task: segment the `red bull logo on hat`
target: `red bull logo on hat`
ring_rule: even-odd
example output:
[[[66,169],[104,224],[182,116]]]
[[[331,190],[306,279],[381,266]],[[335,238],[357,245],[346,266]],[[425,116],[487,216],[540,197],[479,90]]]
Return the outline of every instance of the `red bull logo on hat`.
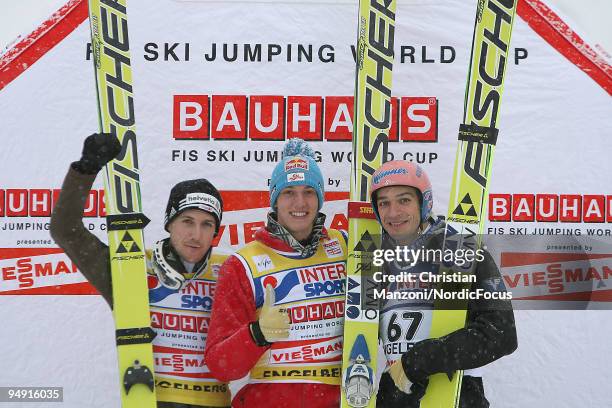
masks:
[[[297,157],[287,161],[285,164],[285,169],[284,167],[285,172],[287,172],[294,169],[301,169],[307,171],[308,171],[309,167],[309,165],[307,161],[301,158]]]

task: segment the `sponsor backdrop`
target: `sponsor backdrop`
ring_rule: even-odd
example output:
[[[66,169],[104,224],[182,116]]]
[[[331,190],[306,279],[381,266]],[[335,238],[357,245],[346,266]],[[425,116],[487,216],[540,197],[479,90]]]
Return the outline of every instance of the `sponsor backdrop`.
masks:
[[[350,165],[356,2],[190,2],[163,0],[155,3],[133,0],[128,8],[143,209],[152,221],[144,233],[149,245],[163,236],[163,213],[170,186],[185,178],[207,177],[224,192],[225,212],[217,249],[228,253],[251,241],[255,230],[264,224],[268,204],[267,182],[286,139],[297,136],[310,140],[325,178],[327,225],[338,228],[347,227],[346,209]],[[30,34],[30,26],[0,57],[1,166],[0,179],[0,301],[3,325],[0,335],[3,365],[0,386],[64,386],[64,406],[119,406],[112,320],[107,306],[48,235],[50,214],[69,163],[79,158],[83,138],[98,128],[85,1],[70,0]],[[530,244],[494,252],[508,288],[525,298],[566,302],[582,301],[582,309],[605,309],[612,296],[612,254],[609,245],[612,228],[612,190],[609,183],[612,121],[610,56],[600,44],[588,44],[579,27],[547,1],[521,0],[512,41],[487,217],[486,234],[528,236]],[[413,0],[398,3],[393,93],[393,116],[388,159],[405,159],[422,165],[434,184],[434,211],[445,214],[460,120],[476,2]],[[515,354],[483,369],[487,392],[494,406],[607,407],[604,377],[611,360],[604,346],[612,332],[608,310],[521,310],[516,312],[520,348]],[[89,195],[84,222],[93,233],[105,240],[103,188],[100,178]],[[568,244],[560,234],[595,240],[578,248],[582,255],[566,255],[578,246]],[[580,261],[590,260],[590,268],[582,268]]]

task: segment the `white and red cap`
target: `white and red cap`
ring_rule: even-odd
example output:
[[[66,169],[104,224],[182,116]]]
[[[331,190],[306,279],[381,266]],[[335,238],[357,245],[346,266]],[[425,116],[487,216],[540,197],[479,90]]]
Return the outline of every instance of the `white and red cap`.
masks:
[[[414,188],[421,193],[421,213],[421,223],[429,219],[431,215],[433,204],[432,186],[426,173],[420,166],[410,162],[399,160],[386,162],[372,174],[370,196],[374,212],[378,220],[380,220],[376,204],[376,192],[384,187],[395,186],[409,186]]]

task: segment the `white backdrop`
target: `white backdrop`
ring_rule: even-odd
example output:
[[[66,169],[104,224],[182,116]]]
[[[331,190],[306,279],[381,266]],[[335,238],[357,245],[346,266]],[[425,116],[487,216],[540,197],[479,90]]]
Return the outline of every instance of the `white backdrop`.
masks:
[[[230,252],[249,240],[253,224],[265,220],[267,180],[276,161],[245,161],[255,153],[281,151],[283,141],[257,141],[252,113],[241,112],[241,102],[254,109],[260,97],[274,95],[277,99],[263,98],[262,110],[273,101],[284,101],[285,115],[278,118],[281,140],[293,129],[292,103],[300,103],[300,115],[307,114],[311,97],[323,103],[317,107],[313,147],[321,154],[320,166],[328,184],[329,201],[324,209],[332,226],[343,226],[348,186],[349,162],[333,160],[351,149],[349,141],[333,141],[324,114],[335,116],[333,97],[353,95],[354,65],[350,47],[355,41],[356,2],[189,2],[162,0],[155,3],[131,0],[128,8],[144,212],[153,220],[146,230],[147,243],[163,237],[163,213],[169,188],[180,179],[203,177],[211,179],[226,195],[226,211],[219,249]],[[0,386],[64,386],[64,407],[119,407],[112,317],[100,296],[85,295],[92,292],[62,253],[54,253],[47,228],[54,190],[58,189],[70,162],[79,158],[83,138],[98,129],[91,61],[87,61],[88,24],[74,12],[54,19],[75,21],[76,28],[24,67],[13,54],[0,58],[0,132],[4,141],[0,156],[0,302],[2,317]],[[579,54],[569,59],[560,52],[572,44],[550,44],[526,22],[535,16],[529,5],[542,6],[540,1],[524,1],[521,17],[517,16],[500,117],[500,134],[494,161],[490,193],[498,198],[510,195],[518,206],[524,193],[528,209],[516,207],[510,222],[488,221],[489,232],[511,234],[514,227],[546,236],[545,227],[585,234],[590,227],[610,235],[612,217],[609,186],[612,115],[610,70],[596,73]],[[413,158],[427,170],[434,185],[434,211],[446,213],[458,125],[462,116],[463,98],[476,2],[416,0],[398,4],[393,96],[406,99],[398,116],[399,141],[389,144],[395,158]],[[485,386],[493,407],[609,407],[612,400],[606,382],[610,362],[607,338],[612,335],[609,311],[531,311],[516,311],[519,349],[512,355],[484,368]],[[213,119],[208,139],[180,140],[175,129],[181,125],[177,95],[207,96]],[[529,197],[544,194],[555,196],[559,218],[553,222],[522,221],[530,216]],[[98,236],[104,237],[102,210],[92,200],[91,217],[85,221]],[[245,46],[254,49],[261,43],[261,61],[245,61]],[[235,62],[222,59],[223,44],[239,49]],[[298,47],[313,48],[312,61],[298,61]],[[175,44],[176,60],[163,58],[164,43]],[[584,207],[570,223],[572,205],[577,199]],[[339,134],[348,129],[341,112],[336,123]],[[218,113],[231,123],[218,130]],[[215,61],[207,60],[214,43],[218,49]],[[237,122],[231,122],[231,107],[236,109]],[[262,127],[273,119],[263,114]],[[602,278],[604,290],[612,282]],[[182,128],[198,122],[186,120]],[[51,44],[46,36],[38,42]],[[414,141],[425,136],[429,142]]]

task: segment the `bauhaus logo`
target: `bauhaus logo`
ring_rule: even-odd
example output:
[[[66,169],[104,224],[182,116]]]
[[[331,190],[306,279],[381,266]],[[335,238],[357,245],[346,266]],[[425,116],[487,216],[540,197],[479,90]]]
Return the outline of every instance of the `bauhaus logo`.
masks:
[[[351,141],[353,125],[353,96],[303,96],[247,95],[174,95],[173,106],[173,138],[179,139],[280,141],[295,137],[313,141]],[[438,112],[438,100],[434,97],[391,97],[391,126],[389,132],[389,142],[437,142],[438,138],[437,116]]]
[[[612,195],[589,195],[567,194],[489,194],[489,221],[504,222],[561,222],[608,223],[612,222]]]
[[[14,188],[12,189],[0,189],[0,217],[50,217],[53,207],[59,198],[60,189],[36,189]],[[84,212],[84,217],[105,217],[104,190],[91,190],[86,201]]]

